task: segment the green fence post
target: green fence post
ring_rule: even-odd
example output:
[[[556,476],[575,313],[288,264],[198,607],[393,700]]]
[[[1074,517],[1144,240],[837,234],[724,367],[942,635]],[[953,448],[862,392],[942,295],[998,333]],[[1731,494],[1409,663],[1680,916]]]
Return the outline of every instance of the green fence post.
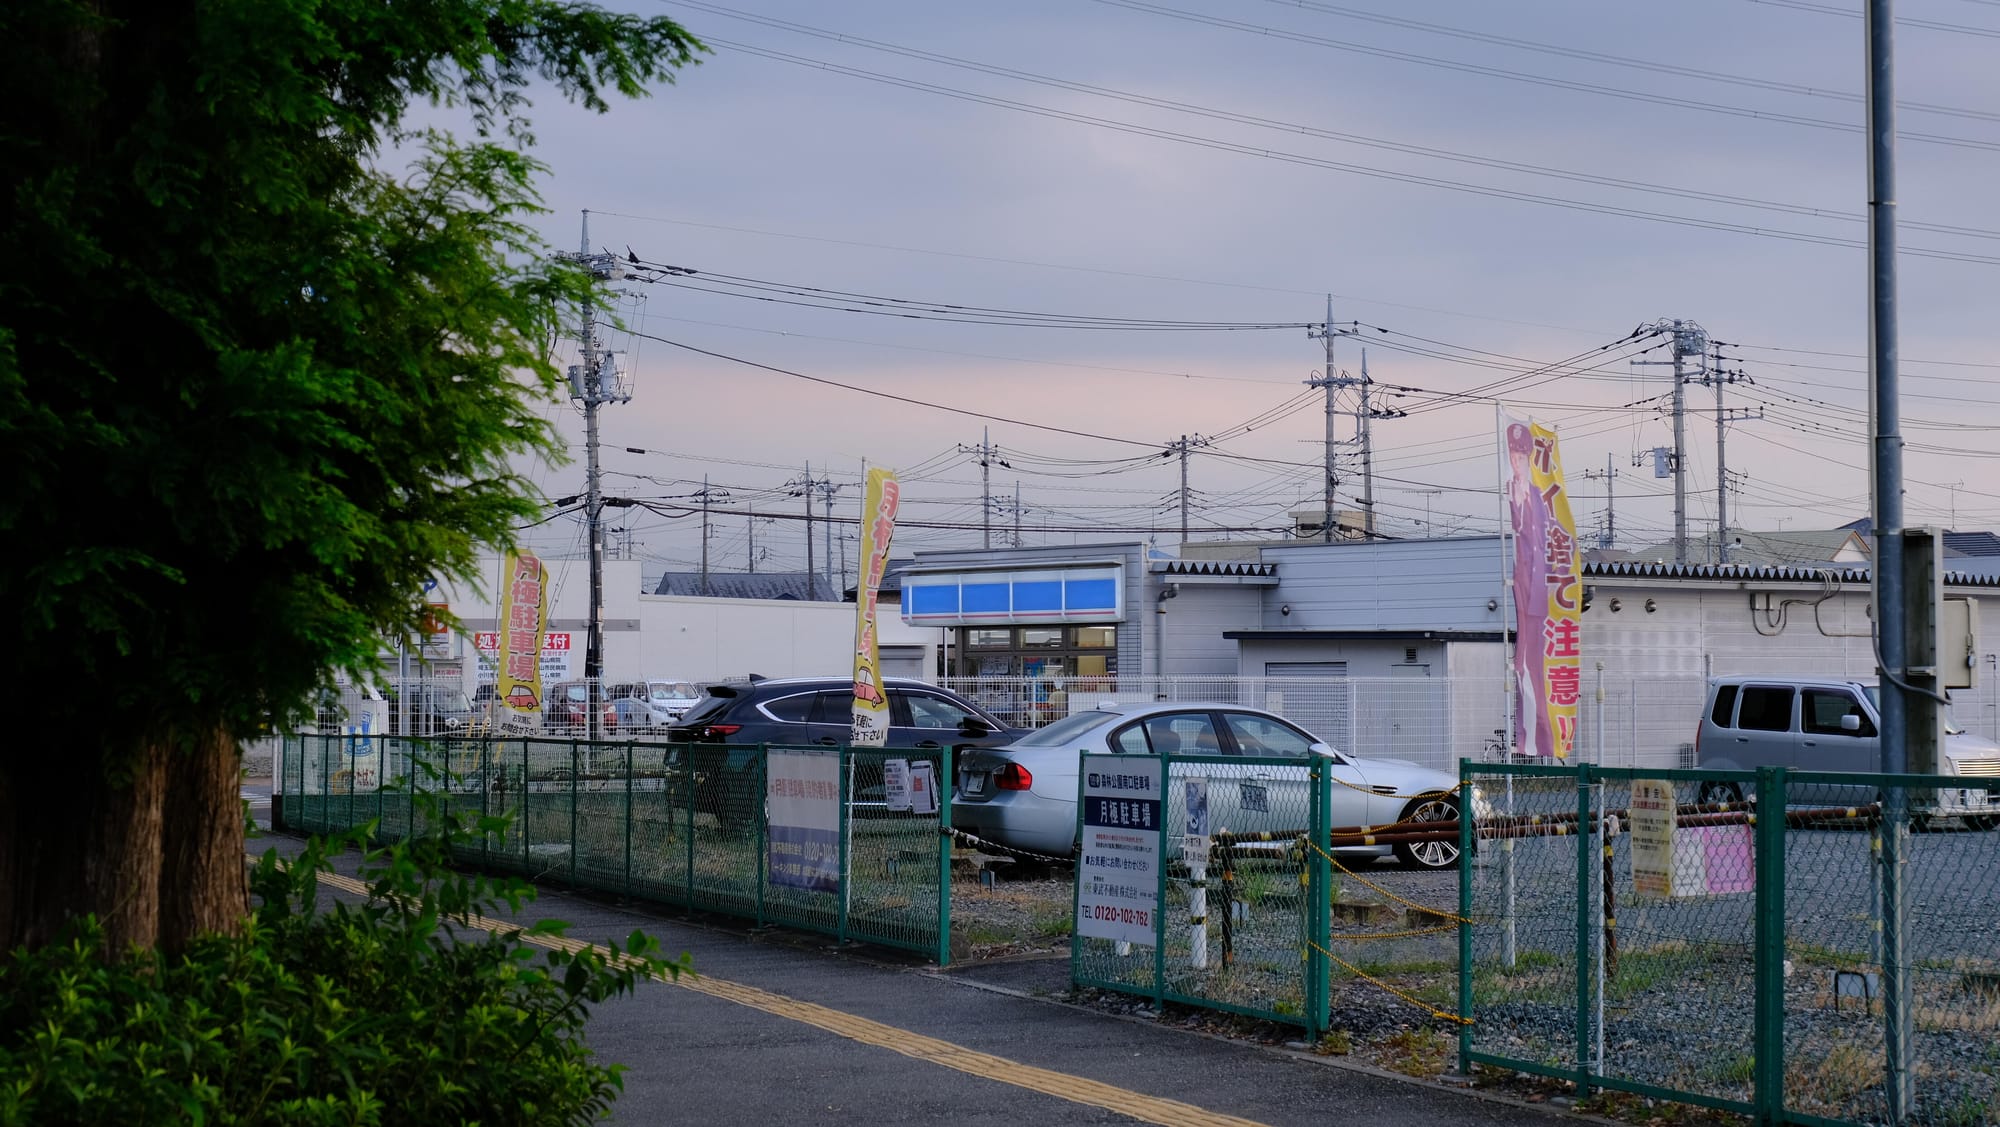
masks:
[[[695,819],[697,811],[696,796],[697,795],[695,746],[683,744],[684,786],[686,797],[686,815],[684,826],[686,839],[684,879],[682,883],[686,908],[691,912],[694,908],[696,841]]]
[[[579,831],[579,794],[581,782],[582,761],[579,742],[573,740],[571,748],[570,781],[569,882],[572,888],[578,887],[578,857],[581,850]]]
[[[950,964],[950,947],[951,863],[954,841],[951,804],[955,789],[953,758],[955,749],[947,745],[940,753],[941,777],[938,782],[940,808],[938,873],[939,889],[936,942],[937,962],[941,968]],[[1074,943],[1074,905],[1072,905],[1072,935]]]
[[[1473,939],[1472,924],[1474,845],[1474,795],[1477,788],[1469,759],[1461,758],[1459,762],[1460,798],[1459,837],[1460,853],[1458,950],[1459,954],[1458,983],[1460,1025],[1458,1036],[1460,1076],[1471,1076],[1472,1022],[1474,1016],[1473,981]]]
[[[494,786],[493,768],[493,755],[498,743],[490,738],[480,744],[478,774],[480,819],[482,823],[490,816],[490,795]],[[481,866],[491,866],[491,832],[482,824],[480,829],[481,857]]]
[[[1784,1066],[1785,841],[1787,789],[1786,770],[1781,767],[1758,768],[1756,784],[1757,798],[1751,817],[1754,821],[1754,973],[1753,1094],[1754,1119],[1759,1124],[1781,1123],[1785,1109]]]
[[[413,756],[406,767],[405,783],[409,793],[408,806],[408,819],[406,825],[406,839],[414,839],[417,835],[417,792],[421,779],[427,777],[425,773],[419,770],[417,758]],[[437,772],[440,776],[449,770],[449,752],[445,751],[443,755],[445,762],[445,767]]]
[[[758,768],[754,775],[756,787],[752,797],[753,820],[756,828],[753,864],[756,875],[756,927],[765,927],[765,902],[768,852],[768,804],[766,800],[768,793],[768,744],[758,744]]]
[[[1310,838],[1308,856],[1308,946],[1305,956],[1306,971],[1305,1014],[1308,1043],[1318,1043],[1330,1020],[1330,986],[1331,906],[1332,884],[1330,856],[1331,778],[1326,758],[1314,757],[1309,774],[1312,787],[1309,803]]]
[[[1591,1092],[1590,1035],[1594,995],[1595,951],[1592,934],[1594,925],[1592,888],[1598,869],[1592,846],[1594,835],[1591,831],[1591,766],[1585,762],[1576,765],[1576,881],[1577,903],[1576,913],[1575,978],[1576,1007],[1575,1018],[1576,1084],[1578,1098],[1586,1098]]]
[[[633,861],[632,850],[634,814],[633,809],[633,796],[635,765],[635,745],[627,743],[624,770],[625,793],[624,802],[624,895],[629,900],[633,893]],[[662,786],[666,785],[663,768]]]
[[[521,863],[523,872],[533,878],[531,846],[532,846],[530,785],[528,780],[530,772],[530,740],[522,739],[522,770],[520,788]]]
[[[1168,797],[1172,783],[1171,764],[1171,753],[1160,756],[1160,788],[1157,794],[1159,810],[1158,841],[1155,855],[1157,871],[1155,909],[1152,923],[1154,932],[1154,992],[1156,1009],[1164,1013],[1165,967],[1168,843],[1167,827],[1169,806]]]
[[[849,803],[850,791],[850,773],[854,762],[854,749],[850,744],[836,748],[839,798],[837,887],[838,891],[837,942],[844,945],[847,941],[847,930],[852,890],[852,878],[849,868],[849,835],[851,828]]]

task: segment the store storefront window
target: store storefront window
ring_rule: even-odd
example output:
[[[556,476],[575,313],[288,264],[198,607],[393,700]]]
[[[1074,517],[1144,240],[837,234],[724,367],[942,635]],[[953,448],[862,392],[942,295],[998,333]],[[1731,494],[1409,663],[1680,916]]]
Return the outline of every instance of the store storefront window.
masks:
[[[1106,678],[1116,675],[1116,626],[1037,626],[1006,628],[962,628],[956,675],[992,678],[1018,678],[1036,680],[1065,680],[1077,678]]]

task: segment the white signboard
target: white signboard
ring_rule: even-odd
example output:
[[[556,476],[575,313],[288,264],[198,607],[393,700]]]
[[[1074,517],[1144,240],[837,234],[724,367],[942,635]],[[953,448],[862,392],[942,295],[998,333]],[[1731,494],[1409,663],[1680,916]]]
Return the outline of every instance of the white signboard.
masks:
[[[769,818],[768,863],[771,885],[831,892],[839,888],[840,812],[840,761],[838,752],[773,752],[768,752],[767,805]]]
[[[539,663],[542,682],[545,688],[560,682],[573,679],[574,643],[581,643],[583,638],[570,632],[555,631],[546,633]],[[500,638],[499,632],[478,632],[472,636],[478,659],[477,679],[482,683],[493,683],[497,676],[497,660]]]
[[[935,815],[939,812],[940,801],[936,775],[936,765],[926,760],[921,760],[910,764],[908,799],[910,812],[920,815]]]
[[[1161,766],[1159,760],[1124,756],[1084,756],[1083,761],[1082,847],[1078,865],[1078,935],[1153,946],[1156,940],[1163,815]]]
[[[1677,801],[1672,783],[1664,780],[1635,779],[1632,783],[1631,797],[1629,806],[1633,883],[1635,893],[1641,896],[1669,897],[1674,864],[1673,851]]]
[[[1183,779],[1184,806],[1186,815],[1182,846],[1183,856],[1190,865],[1204,864],[1210,849],[1211,839],[1208,799],[1208,779],[1203,777]]]
[[[907,812],[911,810],[910,781],[910,766],[908,760],[897,758],[885,759],[883,766],[886,809],[891,812]]]

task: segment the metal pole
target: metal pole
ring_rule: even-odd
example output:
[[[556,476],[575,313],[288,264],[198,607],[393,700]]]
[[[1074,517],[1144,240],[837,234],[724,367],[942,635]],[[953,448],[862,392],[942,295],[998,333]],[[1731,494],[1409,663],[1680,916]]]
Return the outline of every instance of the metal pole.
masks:
[[[709,477],[705,474],[701,493],[702,507],[702,540],[700,561],[701,571],[701,593],[705,597],[711,594],[709,579],[710,502]]]
[[[813,586],[815,571],[813,552],[812,526],[813,522],[812,495],[813,481],[808,460],[805,464],[802,493],[804,499],[805,521],[805,541],[806,557],[805,578],[806,588],[803,598],[812,602],[814,595]]]
[[[982,480],[982,519],[983,547],[991,548],[991,522],[992,506],[990,484],[990,474],[992,449],[990,442],[990,428],[982,428],[981,458]]]

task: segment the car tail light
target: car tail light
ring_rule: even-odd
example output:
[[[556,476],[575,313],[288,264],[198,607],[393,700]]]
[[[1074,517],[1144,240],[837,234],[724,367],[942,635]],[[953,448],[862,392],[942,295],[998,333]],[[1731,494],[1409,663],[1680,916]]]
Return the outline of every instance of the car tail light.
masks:
[[[993,777],[998,790],[1023,791],[1030,789],[1033,779],[1032,773],[1017,763],[1009,763]]]
[[[734,724],[715,724],[704,726],[696,730],[696,738],[707,739],[720,739],[734,734],[741,730],[742,725]]]

